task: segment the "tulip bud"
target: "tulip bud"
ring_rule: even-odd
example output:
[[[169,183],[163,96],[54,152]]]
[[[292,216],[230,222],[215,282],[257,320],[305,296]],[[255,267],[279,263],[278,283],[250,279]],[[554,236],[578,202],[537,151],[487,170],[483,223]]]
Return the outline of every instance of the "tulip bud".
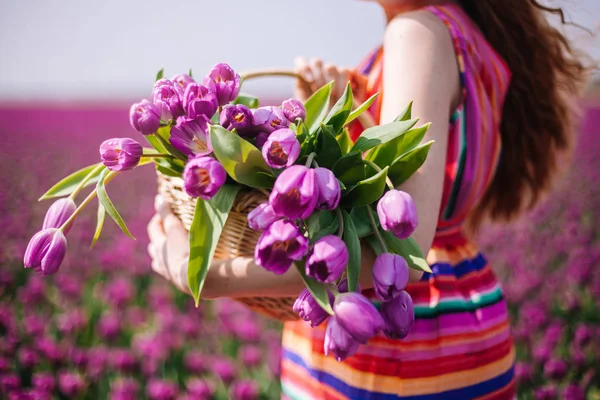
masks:
[[[257,264],[263,267],[263,268],[276,274],[283,274],[289,269],[293,261],[297,261],[303,258],[306,254],[308,250],[308,239],[304,237],[294,223],[286,220],[278,220],[270,225],[263,233],[258,240],[255,250],[255,257]]]
[[[59,228],[70,218],[77,208],[75,202],[70,198],[63,198],[56,201],[51,205],[46,214],[42,227],[42,229],[55,228]],[[65,228],[64,233],[67,234],[73,224],[69,224],[69,226]]]
[[[338,280],[341,276],[348,262],[348,251],[345,244],[342,239],[334,235],[328,235],[316,241],[314,245],[311,253],[306,262],[306,274],[319,282],[328,283],[332,283]]]
[[[24,262],[25,268],[32,268],[42,276],[53,274],[58,270],[63,260],[66,253],[67,241],[64,235],[59,229],[53,228],[49,228],[41,231],[35,234],[28,244],[24,257]]]
[[[317,207],[321,209],[333,210],[338,206],[341,195],[341,188],[339,182],[333,173],[326,168],[319,167],[314,170],[315,171],[316,185],[319,193]]]
[[[402,339],[407,335],[415,319],[413,302],[411,297],[406,291],[402,291],[399,295],[392,300],[381,304],[381,314],[385,323],[384,334],[391,339]]]
[[[241,79],[239,75],[235,73],[233,69],[228,65],[224,63],[219,63],[214,66],[204,80],[204,86],[213,87],[217,97],[219,106],[223,106],[236,99],[239,93],[241,83]]]
[[[225,182],[227,174],[222,165],[216,159],[206,156],[198,156],[188,161],[184,169],[183,176],[185,191],[192,197],[199,197],[205,200],[210,200],[218,191]]]
[[[240,136],[253,136],[256,132],[253,128],[253,118],[252,111],[244,105],[239,104],[237,105],[228,105],[224,107],[220,115],[220,124],[226,129],[231,130],[235,129]]]
[[[315,184],[315,174],[313,170],[301,165],[294,165],[284,170],[275,181],[274,187],[269,199],[275,213],[293,220],[300,218],[303,219],[308,218],[314,210],[318,199],[318,190]]]
[[[262,149],[262,148],[266,142],[269,136],[267,133],[261,132],[256,136],[255,141],[255,145],[258,149]]]
[[[169,140],[175,149],[190,157],[196,155],[206,155],[212,153],[212,148],[208,131],[209,122],[205,115],[198,115],[195,119],[191,119],[184,116],[178,118],[176,125],[171,128],[171,136]]]
[[[152,98],[154,103],[160,111],[161,118],[166,121],[177,118],[178,117],[184,115],[183,106],[180,97],[175,88],[173,82],[167,79],[160,79],[154,83]]]
[[[271,206],[268,202],[261,204],[258,206],[248,214],[248,224],[250,228],[254,230],[261,231],[265,229],[269,226],[274,222],[281,218],[276,215]]]
[[[339,363],[348,357],[354,355],[358,349],[359,344],[339,323],[336,317],[331,317],[328,322],[325,334],[324,343],[324,354],[327,355],[331,352]]]
[[[183,100],[183,106],[188,115],[188,117],[194,119],[201,115],[206,116],[209,121],[218,109],[218,102],[215,93],[205,86],[194,83],[189,83],[185,90]]]
[[[129,138],[115,138],[104,141],[101,145],[99,151],[103,163],[110,171],[124,171],[133,169],[137,166],[143,153],[143,147],[136,141]]]
[[[405,192],[397,190],[390,190],[380,199],[377,205],[377,211],[382,228],[387,231],[391,231],[394,235],[401,239],[406,239],[413,233],[418,223],[416,207],[411,196]]]
[[[284,114],[287,119],[291,122],[295,122],[298,118],[304,120],[306,116],[306,111],[304,105],[297,99],[292,98],[283,102],[281,107]]]
[[[260,389],[255,381],[249,380],[240,380],[232,383],[229,389],[229,398],[232,400],[258,400],[259,398]]]
[[[140,103],[136,103],[131,106],[130,113],[130,123],[133,128],[145,135],[154,134],[160,126],[160,111],[157,106],[146,99],[143,99]]]
[[[408,283],[409,275],[408,265],[404,258],[398,255],[389,253],[383,253],[377,257],[373,267],[373,280],[375,292],[377,296],[380,300],[387,301],[391,300],[399,295],[406,287]]]
[[[383,318],[375,307],[366,297],[359,293],[355,292],[341,293],[336,298],[333,308],[337,322],[357,341],[364,344],[382,330],[384,323]]]
[[[317,302],[307,288],[303,289],[293,305],[293,311],[298,314],[301,319],[310,323],[311,327],[314,327],[318,326],[330,316]],[[334,300],[333,294],[329,291],[328,292],[329,300],[331,304]]]
[[[257,131],[264,132],[269,134],[277,130],[289,127],[289,122],[279,107],[267,106],[268,107],[263,107],[253,110],[253,122]]]
[[[183,99],[185,91],[188,85],[192,83],[196,83],[195,80],[188,75],[186,74],[179,74],[174,76],[171,80],[173,83],[174,88],[178,94],[181,100],[182,99]]]
[[[289,129],[280,129],[271,134],[262,148],[262,154],[265,161],[270,167],[278,169],[285,167],[289,167],[295,163],[300,153],[301,147],[299,142],[296,138],[295,133]]]

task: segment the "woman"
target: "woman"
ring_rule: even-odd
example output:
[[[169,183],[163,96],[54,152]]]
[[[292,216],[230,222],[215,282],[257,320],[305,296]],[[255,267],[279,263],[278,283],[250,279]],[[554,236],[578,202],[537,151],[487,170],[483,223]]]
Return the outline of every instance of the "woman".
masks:
[[[415,304],[416,320],[409,335],[402,341],[390,340],[381,335],[359,348],[358,353],[341,363],[323,355],[324,326],[313,329],[303,322],[287,323],[283,335],[282,387],[286,399],[346,398],[381,399],[514,398],[515,392],[513,373],[514,351],[510,337],[506,305],[492,270],[469,236],[486,217],[505,220],[532,206],[548,187],[556,169],[558,158],[568,150],[571,118],[569,98],[575,98],[584,79],[584,69],[566,39],[545,21],[547,12],[563,15],[532,0],[378,0],[388,20],[382,46],[369,56],[357,72],[325,65],[320,60],[298,62],[298,71],[314,84],[297,86],[298,97],[305,98],[327,81],[336,80],[337,96],[347,80],[352,79],[362,97],[381,91],[380,101],[369,110],[380,123],[391,122],[410,100],[414,101],[413,115],[432,123],[425,140],[435,140],[425,164],[401,189],[411,193],[418,208],[419,225],[413,237],[425,251],[433,272],[413,277],[408,289]],[[208,298],[262,295],[295,297],[303,286],[293,267],[283,276],[270,275],[247,258],[213,262],[203,293]],[[187,233],[164,205],[157,204],[158,213],[149,225],[154,269],[186,291]],[[373,255],[366,247],[363,252],[361,284],[370,295]],[[355,137],[361,127],[354,126]]]

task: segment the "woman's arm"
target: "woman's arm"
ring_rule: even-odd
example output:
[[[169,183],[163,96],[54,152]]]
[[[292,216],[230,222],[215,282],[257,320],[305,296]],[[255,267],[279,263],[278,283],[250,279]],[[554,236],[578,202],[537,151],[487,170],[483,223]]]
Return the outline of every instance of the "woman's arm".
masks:
[[[413,236],[425,253],[430,248],[435,232],[441,201],[449,119],[452,107],[458,102],[459,94],[458,71],[450,37],[441,22],[427,12],[419,11],[398,17],[389,23],[384,40],[384,81],[381,123],[391,122],[410,101],[414,100],[413,115],[420,117],[422,121],[433,122],[425,140],[435,140],[426,162],[415,176],[400,187],[413,195],[419,214],[419,225]],[[236,258],[228,260],[214,260],[208,273],[202,294],[203,298],[264,296],[275,297],[295,296],[304,288],[301,279],[294,266],[282,275],[276,275],[255,264],[251,258]],[[173,264],[161,268],[160,261],[152,263],[154,269],[169,280],[180,280],[174,284],[184,290],[187,273],[187,262],[181,261],[186,257],[175,257]],[[163,226],[148,226],[152,242],[158,242],[167,247],[180,247],[181,243],[169,244],[171,237],[181,238],[183,226],[175,224],[164,208],[158,212],[170,222],[164,227],[179,232],[171,233],[167,232],[163,240],[160,231]],[[360,281],[363,288],[372,288],[372,267],[376,257],[368,245],[362,245],[361,275]],[[411,269],[411,280],[418,280],[422,274]],[[178,253],[177,249],[171,252],[158,252],[153,253]]]

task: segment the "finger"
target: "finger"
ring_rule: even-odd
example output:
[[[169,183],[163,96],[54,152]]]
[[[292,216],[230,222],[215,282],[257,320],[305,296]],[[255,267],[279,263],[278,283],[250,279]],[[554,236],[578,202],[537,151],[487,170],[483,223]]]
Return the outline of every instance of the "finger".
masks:
[[[325,64],[324,69],[323,67],[325,81],[329,82],[334,81],[334,85],[332,88],[332,98],[334,102],[342,95],[342,90],[339,88],[344,86],[340,81],[338,68],[332,64]]]
[[[313,78],[313,90],[317,90],[323,86],[327,83],[325,79],[323,68],[323,61],[318,58],[313,58],[309,63]]]
[[[150,241],[157,244],[164,243],[166,240],[166,235],[162,224],[160,215],[155,214],[151,219],[147,227],[147,231]]]
[[[181,222],[172,212],[168,203],[163,200],[162,196],[156,196],[155,203],[155,207],[156,211],[160,217],[164,231],[167,236],[180,235],[187,236],[185,228]]]
[[[345,68],[340,68],[338,71],[338,76],[335,83],[336,89],[338,92],[338,97],[339,97],[343,94],[348,83],[350,79],[350,76],[349,69]]]
[[[311,70],[305,57],[296,57],[294,61],[294,71],[298,74],[304,78],[302,79],[296,79],[296,88],[297,96],[301,97],[301,100],[307,99],[313,92],[311,84],[313,78]]]

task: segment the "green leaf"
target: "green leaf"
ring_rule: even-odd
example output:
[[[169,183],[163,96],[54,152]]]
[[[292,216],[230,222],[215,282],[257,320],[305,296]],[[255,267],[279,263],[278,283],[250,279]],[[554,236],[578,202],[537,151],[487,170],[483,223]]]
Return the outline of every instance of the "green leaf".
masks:
[[[334,105],[329,112],[324,121],[326,125],[333,126],[334,136],[341,130],[345,123],[351,111],[353,103],[353,96],[351,87],[350,83],[348,83],[342,96]]]
[[[341,201],[344,207],[358,207],[370,204],[378,200],[383,194],[386,184],[386,179],[388,170],[388,166],[376,174],[369,178],[363,180],[359,182],[343,196]]]
[[[257,97],[247,94],[239,94],[237,98],[235,99],[233,103],[236,104],[241,104],[246,106],[249,108],[258,108],[259,106],[259,100]]]
[[[232,206],[240,187],[237,185],[224,185],[211,200],[207,201],[200,199],[197,200],[194,216],[190,230],[189,238],[190,244],[190,254],[188,266],[188,284],[197,305],[198,305],[206,276],[218,242]]]
[[[340,158],[333,166],[332,171],[337,178],[347,187],[354,185],[365,178],[364,163],[360,152],[350,152],[350,153]]]
[[[352,122],[356,119],[371,106],[379,94],[380,93],[376,93],[373,95],[359,106],[359,107],[350,113],[345,123],[345,125],[346,125]]]
[[[213,124],[210,128],[210,137],[214,154],[230,176],[236,181],[242,184],[255,188],[271,188],[274,180],[270,169],[265,162],[262,157],[261,151],[253,145],[239,136],[219,126]]]
[[[190,68],[188,74],[190,78],[193,78],[192,72],[192,68]]]
[[[157,81],[163,78],[164,72],[164,68],[162,68],[157,72],[155,81]]]
[[[347,275],[349,291],[354,291],[356,290],[359,278],[361,265],[361,248],[360,241],[351,216],[346,211],[342,211],[344,224],[343,239],[348,250],[348,256],[349,254],[347,269]]]
[[[45,193],[40,197],[38,201],[44,200],[52,198],[66,196],[71,194],[83,180],[88,179],[87,183],[83,186],[86,187],[94,184],[98,181],[102,168],[96,168],[102,165],[102,163],[97,163],[81,169],[64,178],[53,186]]]
[[[333,234],[339,229],[339,222],[336,214],[328,210],[322,210],[312,214],[306,221],[310,240],[314,242],[325,236]]]
[[[362,132],[352,148],[353,151],[357,151],[364,152],[379,145],[386,143],[398,137],[406,132],[414,126],[418,120],[414,118],[413,120],[398,122],[392,122],[388,124],[371,127]]]
[[[331,92],[334,82],[332,81],[318,90],[308,99],[304,105],[306,110],[306,114],[305,123],[310,133],[314,133],[327,114],[329,106]]]
[[[107,175],[110,172],[107,168],[102,174],[98,182],[96,187],[98,199],[109,215],[121,229],[126,235],[135,240],[135,239],[129,231],[124,221],[120,215],[111,201],[105,189],[104,180]]]
[[[327,287],[323,284],[318,282],[311,278],[306,275],[304,266],[300,262],[294,263],[301,277],[304,282],[306,287],[320,306],[325,310],[328,314],[333,315],[333,310],[329,301],[329,297],[327,291]]]
[[[96,228],[94,233],[92,242],[89,248],[93,248],[95,245],[100,236],[104,223],[106,212],[106,210],[100,201],[98,201],[97,222]]]
[[[368,212],[367,207],[370,206],[354,207],[350,212],[350,217],[351,217],[357,234],[359,238],[362,238],[372,234],[373,232],[371,224],[367,212]]]
[[[166,151],[167,153],[172,155],[181,159],[186,159],[187,161],[187,156],[186,156],[178,150],[173,147],[169,140],[171,135],[170,133],[171,129],[171,126],[163,126],[158,129],[158,131],[153,135],[160,136],[159,140],[161,141],[162,146]],[[177,159],[173,159],[169,161],[173,163],[181,162],[182,161]]]
[[[334,133],[328,125],[324,125],[322,124],[320,129],[317,132],[315,152],[317,153],[317,159],[319,166],[331,169],[336,161],[340,159],[342,155],[342,151],[339,144],[336,139]]]
[[[376,147],[366,155],[366,159],[373,162],[379,166],[384,167],[392,164],[398,157],[402,156],[417,147],[427,132],[431,124],[429,123],[420,127],[414,128],[408,131],[395,139]]]
[[[412,237],[405,239],[399,239],[391,233],[380,228],[380,233],[386,244],[390,252],[403,256],[406,260],[409,266],[410,267],[417,270],[431,273],[432,272],[422,253],[421,249]]]
[[[343,155],[345,155],[349,153],[353,145],[353,143],[350,137],[349,133],[347,129],[344,129],[340,134],[336,136],[336,139],[339,144],[342,154]]]
[[[430,148],[434,141],[429,141],[412,150],[404,155],[396,159],[389,168],[389,176],[395,187],[400,185],[410,178],[424,163],[427,157]]]
[[[396,117],[395,121],[407,121],[411,119],[412,117],[412,109],[413,101],[411,101],[405,109]]]

